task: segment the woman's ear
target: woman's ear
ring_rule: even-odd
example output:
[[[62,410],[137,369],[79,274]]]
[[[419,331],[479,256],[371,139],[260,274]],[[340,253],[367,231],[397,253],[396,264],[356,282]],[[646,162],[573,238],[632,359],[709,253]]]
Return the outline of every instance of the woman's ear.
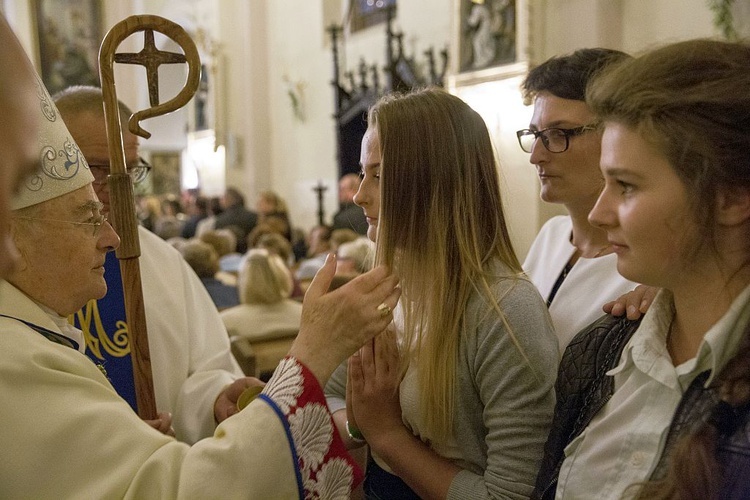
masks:
[[[726,186],[719,189],[717,194],[716,215],[716,220],[719,225],[730,226],[742,225],[750,220],[750,189],[746,186]]]

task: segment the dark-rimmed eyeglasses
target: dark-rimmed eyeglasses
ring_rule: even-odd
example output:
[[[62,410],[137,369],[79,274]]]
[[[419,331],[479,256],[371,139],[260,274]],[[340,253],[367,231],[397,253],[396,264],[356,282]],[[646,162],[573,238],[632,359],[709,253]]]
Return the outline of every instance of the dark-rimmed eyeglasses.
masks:
[[[108,221],[107,215],[103,214],[98,214],[91,217],[90,220],[82,222],[57,219],[41,218],[33,217],[15,216],[12,218],[16,219],[34,221],[72,224],[78,226],[89,226],[93,227],[93,236],[97,236],[102,225]]]
[[[126,170],[131,179],[133,184],[137,184],[145,180],[152,168],[153,167],[140,156],[135,163],[127,166]],[[95,179],[94,178],[93,184],[99,186],[107,184],[108,178],[110,174],[110,165],[108,164],[89,164],[91,172]]]
[[[519,144],[522,150],[527,153],[531,153],[533,145],[537,138],[541,138],[542,143],[549,152],[554,153],[560,153],[564,152],[568,149],[570,137],[574,137],[598,128],[598,124],[591,124],[573,128],[562,128],[552,127],[537,131],[529,129],[523,129],[516,132]]]

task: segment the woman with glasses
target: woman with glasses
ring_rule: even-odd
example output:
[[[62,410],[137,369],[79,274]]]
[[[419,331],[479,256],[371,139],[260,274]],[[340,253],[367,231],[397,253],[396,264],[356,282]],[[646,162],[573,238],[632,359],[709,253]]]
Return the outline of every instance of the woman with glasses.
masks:
[[[586,219],[603,186],[599,163],[601,133],[595,115],[584,102],[586,85],[601,68],[629,57],[622,52],[605,49],[583,49],[566,56],[554,57],[530,71],[523,84],[526,99],[535,105],[529,129],[517,131],[518,142],[524,151],[531,154],[530,161],[536,168],[540,180],[542,201],[564,205],[569,215],[553,217],[543,227],[531,247],[522,266],[547,302],[562,352],[575,334],[603,314],[602,305],[632,290],[637,285],[619,276],[616,269],[616,258],[603,230],[591,225]]]
[[[559,376],[556,416],[545,452],[545,463],[538,480],[534,498],[746,499],[750,493],[750,133],[750,44],[692,40],[662,47],[616,67],[596,79],[587,93],[587,101],[603,122],[601,169],[606,184],[588,219],[606,233],[617,257],[617,268],[627,278],[662,289],[640,323],[611,320],[609,328],[580,332],[565,354],[562,365],[578,366],[576,378]],[[602,363],[579,363],[590,352],[603,352],[601,338],[612,345],[611,352],[623,352]]]
[[[339,400],[329,400],[329,407],[340,410],[333,416],[352,447],[368,443],[372,456],[367,469],[365,492],[369,498],[529,498],[547,433],[554,399],[553,385],[558,361],[557,343],[544,302],[522,271],[511,244],[504,218],[498,181],[498,167],[486,125],[480,116],[461,100],[441,90],[431,89],[381,99],[368,113],[368,128],[362,143],[361,163],[363,179],[353,201],[363,209],[369,225],[367,236],[376,244],[376,261],[390,266],[399,277],[403,295],[394,315],[395,338],[383,335],[349,360],[349,384],[341,371],[325,389]]]

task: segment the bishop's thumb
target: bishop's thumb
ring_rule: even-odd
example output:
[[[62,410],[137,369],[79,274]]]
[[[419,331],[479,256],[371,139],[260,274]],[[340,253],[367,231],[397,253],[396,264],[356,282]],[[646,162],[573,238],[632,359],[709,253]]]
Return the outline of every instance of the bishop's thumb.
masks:
[[[334,253],[329,253],[326,258],[324,265],[319,269],[309,286],[305,295],[305,301],[319,297],[323,295],[328,291],[335,274],[336,268],[336,258]]]

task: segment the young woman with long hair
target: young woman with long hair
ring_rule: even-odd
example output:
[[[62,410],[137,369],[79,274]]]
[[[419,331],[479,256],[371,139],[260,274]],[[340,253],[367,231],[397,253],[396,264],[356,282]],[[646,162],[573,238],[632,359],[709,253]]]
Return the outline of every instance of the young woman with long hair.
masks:
[[[376,242],[376,262],[389,266],[400,278],[403,296],[394,314],[394,335],[383,335],[350,359],[348,374],[348,424],[342,402],[329,401],[343,430],[360,443],[368,442],[372,457],[368,464],[365,492],[369,498],[526,498],[531,492],[554,407],[553,387],[558,359],[557,343],[543,299],[523,273],[510,241],[500,195],[497,160],[483,119],[459,98],[437,89],[425,89],[407,94],[386,96],[370,109],[361,154],[363,180],[354,201],[363,208],[369,224],[368,237]],[[340,372],[327,390],[342,397],[346,380]]]

